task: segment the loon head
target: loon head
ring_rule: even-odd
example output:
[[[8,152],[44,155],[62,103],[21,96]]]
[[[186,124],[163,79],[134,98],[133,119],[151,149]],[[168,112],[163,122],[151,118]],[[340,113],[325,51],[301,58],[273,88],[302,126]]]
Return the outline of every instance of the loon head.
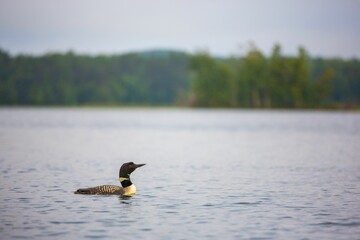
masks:
[[[130,174],[134,171],[139,167],[146,165],[144,164],[136,164],[132,162],[127,162],[122,165],[119,171],[119,179],[124,191],[123,195],[126,196],[131,196],[135,194],[136,193],[136,189],[135,185],[131,182],[130,178]]]
[[[141,167],[145,165],[146,164],[136,164],[132,162],[126,162],[128,163],[124,163],[121,167],[119,173],[119,177],[122,178],[129,178],[130,174],[134,171],[139,167]]]

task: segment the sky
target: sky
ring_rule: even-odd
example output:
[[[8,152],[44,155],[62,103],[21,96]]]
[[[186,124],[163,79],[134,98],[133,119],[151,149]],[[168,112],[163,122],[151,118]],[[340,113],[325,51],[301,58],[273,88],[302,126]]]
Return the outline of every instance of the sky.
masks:
[[[283,53],[289,55],[296,54],[299,46],[305,47],[311,56],[322,57],[360,58],[360,0],[195,0],[63,0],[59,1],[41,0],[0,0],[0,48],[12,54],[44,54],[48,52],[60,52],[71,51],[84,54],[116,54],[155,49],[170,49],[187,51],[192,53],[201,50],[206,50],[215,56],[245,55],[252,41],[265,54],[269,55],[275,43],[281,44]]]

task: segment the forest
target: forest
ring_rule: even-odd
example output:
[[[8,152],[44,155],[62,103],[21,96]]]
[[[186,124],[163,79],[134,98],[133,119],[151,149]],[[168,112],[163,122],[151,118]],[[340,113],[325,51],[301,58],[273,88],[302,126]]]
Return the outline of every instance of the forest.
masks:
[[[257,47],[251,46],[244,56],[223,58],[214,56],[205,51],[200,51],[194,54],[178,51],[163,50],[139,52],[117,55],[81,55],[70,51],[65,53],[49,53],[41,56],[23,55],[13,56],[0,48],[0,106],[27,105],[58,105],[62,106],[83,105],[105,105],[125,106],[129,105],[211,107],[258,108],[358,108],[360,103],[360,63],[359,59],[312,58],[305,48],[299,47],[297,56],[287,56],[282,54],[281,46],[277,43],[269,56],[265,56]]]

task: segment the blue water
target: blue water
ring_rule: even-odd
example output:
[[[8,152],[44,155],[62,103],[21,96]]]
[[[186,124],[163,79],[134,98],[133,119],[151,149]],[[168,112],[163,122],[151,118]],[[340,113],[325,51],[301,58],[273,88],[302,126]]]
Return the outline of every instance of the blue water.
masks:
[[[360,113],[350,112],[218,110],[157,109],[34,108],[1,108],[0,116],[0,239],[90,239],[95,238],[118,239],[360,239]],[[118,184],[118,171],[121,164],[128,161],[148,164],[132,173],[132,179],[139,192],[133,197],[74,195],[73,191],[81,187],[89,187],[105,184]]]

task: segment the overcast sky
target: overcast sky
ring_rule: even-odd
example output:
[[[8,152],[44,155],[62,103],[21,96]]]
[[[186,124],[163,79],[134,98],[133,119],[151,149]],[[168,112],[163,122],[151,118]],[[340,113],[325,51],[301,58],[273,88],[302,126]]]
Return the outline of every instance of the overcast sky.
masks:
[[[280,43],[285,54],[295,54],[299,45],[303,46],[314,56],[351,58],[355,57],[360,58],[360,0],[196,0],[63,0],[59,1],[43,0],[0,0],[0,48],[15,54],[23,53],[40,54],[48,52],[72,50],[79,53],[118,53],[161,48],[183,50],[191,52],[205,48],[215,55],[244,54],[250,41],[254,42],[264,53],[269,54],[275,43]]]

